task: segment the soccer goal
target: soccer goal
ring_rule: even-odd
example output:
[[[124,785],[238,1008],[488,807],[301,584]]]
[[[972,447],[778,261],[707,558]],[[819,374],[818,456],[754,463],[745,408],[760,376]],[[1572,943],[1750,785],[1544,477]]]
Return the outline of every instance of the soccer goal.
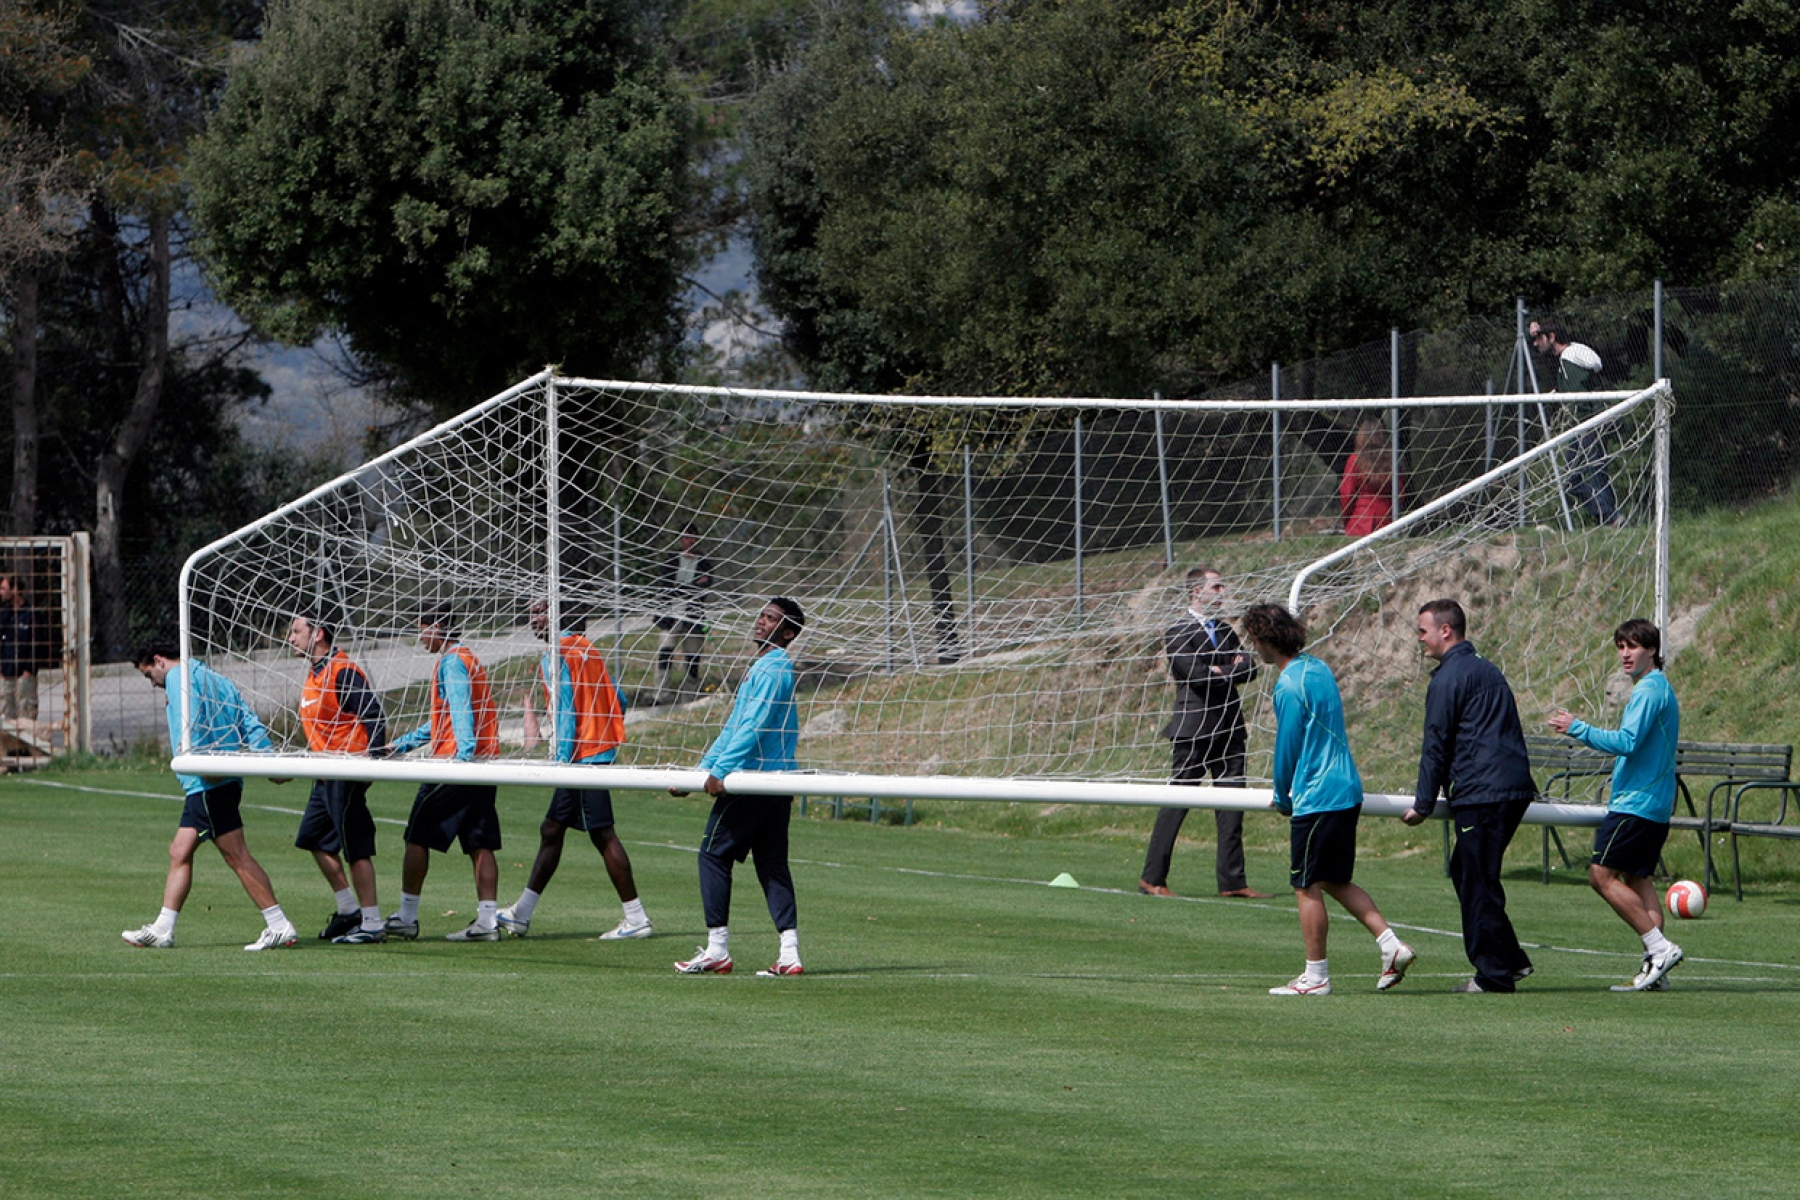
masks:
[[[1353,741],[1377,814],[1411,786],[1428,664],[1417,652],[1412,626],[1420,602],[1450,594],[1471,612],[1471,640],[1507,671],[1525,708],[1604,711],[1612,663],[1606,636],[1623,616],[1650,615],[1665,625],[1669,390],[1387,399],[1083,400],[845,395],[582,380],[542,373],[193,554],[181,573],[182,646],[235,679],[283,748],[276,757],[179,757],[181,770],[306,776],[686,788],[748,662],[750,622],[771,595],[797,598],[809,619],[798,643],[804,775],[733,776],[728,786],[743,793],[1267,807],[1269,791],[1168,787],[1166,629],[1186,612],[1190,567],[1213,567],[1227,580],[1229,618],[1264,600],[1292,605],[1343,685]],[[448,609],[496,684],[504,754],[475,764],[306,756],[296,714],[303,671],[282,640],[295,613],[335,613],[339,642],[372,676],[397,730],[423,722],[433,658],[416,644],[419,615]],[[548,602],[553,626],[586,632],[629,697],[628,741],[614,767],[567,767],[521,749],[519,701],[545,648],[526,620],[532,602]],[[1272,731],[1267,669],[1243,691],[1255,773],[1266,780]]]
[[[56,756],[73,751],[90,752],[92,743],[90,585],[89,536],[83,532],[64,537],[0,537],[0,692],[0,771],[42,766]]]

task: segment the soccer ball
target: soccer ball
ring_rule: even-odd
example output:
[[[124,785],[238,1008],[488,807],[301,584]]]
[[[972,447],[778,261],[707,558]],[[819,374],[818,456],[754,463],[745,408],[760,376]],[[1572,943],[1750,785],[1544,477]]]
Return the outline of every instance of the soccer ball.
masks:
[[[1682,880],[1671,884],[1666,893],[1666,905],[1669,912],[1678,918],[1689,919],[1698,918],[1703,915],[1707,902],[1707,892],[1698,882]]]

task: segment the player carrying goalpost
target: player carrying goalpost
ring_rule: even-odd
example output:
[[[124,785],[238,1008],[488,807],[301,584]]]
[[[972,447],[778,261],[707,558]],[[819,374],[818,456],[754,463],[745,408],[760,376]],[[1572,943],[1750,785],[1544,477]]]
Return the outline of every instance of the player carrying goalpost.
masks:
[[[793,797],[728,794],[723,780],[737,770],[794,771],[798,731],[794,666],[787,649],[805,625],[801,605],[786,597],[774,597],[760,612],[751,630],[757,656],[738,691],[730,717],[699,765],[707,774],[703,788],[714,800],[698,854],[701,894],[709,941],[691,959],[673,964],[681,974],[729,974],[733,968],[728,946],[733,864],[754,855],[756,874],[780,938],[777,962],[757,974],[766,978],[803,975],[798,948],[797,916],[793,883],[788,864],[788,833]]]
[[[1243,620],[1244,635],[1262,659],[1280,672],[1272,694],[1277,725],[1273,772],[1276,810],[1291,817],[1291,881],[1295,891],[1306,956],[1305,970],[1288,984],[1270,989],[1270,995],[1328,995],[1332,991],[1327,954],[1329,920],[1323,896],[1335,899],[1375,936],[1382,955],[1377,990],[1386,990],[1400,983],[1417,954],[1392,931],[1369,895],[1352,881],[1363,787],[1348,744],[1339,689],[1328,665],[1304,652],[1305,630],[1300,621],[1277,604],[1252,606]]]
[[[558,762],[601,764],[613,762],[625,736],[623,695],[618,691],[597,648],[578,629],[583,622],[567,620],[569,609],[563,608],[567,628],[557,640],[557,651],[545,650],[536,686],[524,692],[524,748],[531,751],[544,737],[532,696],[541,689],[548,701],[553,660],[558,692],[554,708],[553,759]],[[536,905],[559,865],[567,828],[585,831],[600,855],[624,910],[620,925],[601,935],[601,941],[651,937],[653,929],[636,888],[629,856],[615,829],[611,791],[605,788],[556,788],[540,830],[540,847],[525,887],[516,903],[496,912],[498,927],[518,937],[527,936]],[[536,636],[550,641],[549,604],[540,599],[530,605],[529,624]]]

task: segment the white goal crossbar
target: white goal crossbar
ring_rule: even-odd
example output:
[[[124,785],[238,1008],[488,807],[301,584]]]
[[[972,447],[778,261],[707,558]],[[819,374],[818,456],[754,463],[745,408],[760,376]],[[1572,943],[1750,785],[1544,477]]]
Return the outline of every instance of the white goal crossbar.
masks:
[[[1273,810],[1271,789],[1147,784],[1085,780],[1014,780],[944,776],[897,776],[807,772],[735,772],[724,780],[728,791],[746,795],[872,798],[882,800],[973,801],[1092,804],[1253,811]],[[239,775],[279,779],[300,778],[633,790],[698,792],[707,776],[702,771],[584,765],[506,760],[489,762],[375,761],[359,758],[301,755],[189,755],[178,755],[171,764],[176,772]],[[1534,802],[1524,819],[1526,823],[1565,826],[1598,826],[1605,810],[1593,804]],[[1397,817],[1412,807],[1412,796],[1365,792],[1363,810],[1367,816]],[[1450,806],[1440,803],[1432,816],[1447,818]]]

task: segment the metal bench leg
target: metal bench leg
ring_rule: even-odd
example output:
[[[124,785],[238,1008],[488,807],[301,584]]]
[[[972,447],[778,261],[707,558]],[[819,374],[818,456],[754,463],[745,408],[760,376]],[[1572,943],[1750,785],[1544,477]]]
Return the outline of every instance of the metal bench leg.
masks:
[[[1570,859],[1555,827],[1546,824],[1543,828],[1543,882],[1547,884],[1550,878],[1549,848],[1553,841],[1564,868],[1572,868],[1573,864]]]
[[[1741,867],[1738,846],[1738,841],[1735,826],[1728,836],[1731,844],[1734,875],[1734,884],[1736,899],[1741,902],[1743,898]]]
[[[1702,885],[1709,895],[1715,887],[1716,879],[1712,852],[1710,814],[1708,820],[1702,827],[1703,873]]]

